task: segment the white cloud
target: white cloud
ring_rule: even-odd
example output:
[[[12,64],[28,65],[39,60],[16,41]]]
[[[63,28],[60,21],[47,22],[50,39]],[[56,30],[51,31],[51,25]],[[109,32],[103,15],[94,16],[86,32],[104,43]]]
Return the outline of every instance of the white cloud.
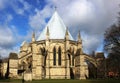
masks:
[[[91,52],[97,50],[96,46],[97,47],[100,46],[100,45],[102,41],[101,37],[97,35],[89,35],[85,33],[82,32],[81,35],[82,33],[82,40],[83,38],[82,42],[84,47],[83,46],[84,52],[90,53],[89,52]],[[91,51],[89,51],[89,50],[90,50]]]
[[[3,8],[7,8],[6,7],[8,0],[0,0],[0,10],[5,9]]]
[[[6,16],[5,23],[9,23],[13,18],[13,16],[11,14],[7,14]]]
[[[16,34],[13,29],[9,27],[6,25],[7,26],[4,25],[2,26],[0,26],[0,55],[4,56],[2,57],[7,57],[8,56],[10,52],[17,52],[18,49],[16,49],[16,45],[18,41],[17,39],[16,41],[16,35],[15,37]]]
[[[68,25],[73,26],[68,20],[74,20],[74,23],[72,24],[76,25],[77,23],[77,25],[81,23],[85,23],[87,21],[91,20],[94,16],[94,9],[92,3],[85,1],[87,0],[81,1],[82,0],[77,0],[72,3],[69,3],[71,4],[67,6],[67,9],[68,10],[62,12],[64,13],[67,11],[68,12],[65,17],[65,13],[64,15],[65,18],[66,16],[66,20],[65,21]],[[88,16],[89,13],[90,16]]]
[[[7,46],[9,47],[9,46],[13,45],[15,40],[14,41],[14,36],[11,30],[7,27],[1,28],[2,27],[4,26],[0,26],[0,36],[1,41],[0,42],[0,46],[8,47]]]
[[[8,56],[10,52],[15,52],[16,50],[16,53],[18,49],[16,49],[16,45],[19,40],[16,40],[17,36],[16,38],[17,33],[16,32],[16,28],[12,25],[13,26],[9,26],[9,21],[10,23],[13,18],[11,14],[7,14],[6,16],[5,14],[5,21],[4,19],[3,24],[0,25],[0,55],[4,56],[2,57],[7,57]]]
[[[0,47],[0,51],[1,49],[0,54],[1,55],[3,56],[1,57],[8,57],[9,55],[9,53],[13,52],[18,53],[19,51],[18,52],[19,48],[18,46],[13,47],[15,48],[9,49],[5,49]]]
[[[10,0],[12,1],[6,0],[0,0],[0,10],[2,10],[9,7],[10,8],[12,8],[16,13],[20,15],[24,15],[26,13],[24,12],[29,12],[30,8],[31,10],[31,5],[29,4],[24,0],[16,0],[18,1],[14,0]],[[19,4],[23,5],[22,6],[21,8]]]
[[[39,11],[38,9],[35,9],[35,15],[33,15],[29,16],[29,23],[32,28],[37,29],[43,28],[46,24],[46,19],[50,17],[51,15],[52,8],[51,10],[50,6],[46,6],[44,9]]]
[[[11,14],[8,14],[4,17],[6,17],[3,25],[0,25],[0,46],[6,48],[6,47],[10,47],[12,44],[13,46],[13,44],[15,40],[14,41],[14,36],[11,29],[6,25],[13,19],[13,18]]]
[[[20,1],[12,0],[14,1],[10,3],[10,4],[15,12],[18,14],[22,15],[26,14],[24,13],[27,12],[31,9],[31,5],[29,4],[24,0],[18,0]],[[19,3],[22,4],[22,7],[19,6]]]
[[[13,25],[12,25],[8,27],[8,25],[2,25],[4,26],[0,26],[0,55],[2,55],[4,57],[8,57],[10,52],[13,52],[18,53],[19,51],[21,42],[25,40],[27,41],[31,41],[30,40],[32,36],[32,31],[30,30],[28,30],[27,35],[23,36],[19,35],[18,32],[17,27],[16,27]]]
[[[19,0],[23,5],[23,9],[25,10],[29,10],[31,7],[30,3],[29,5],[25,0]]]

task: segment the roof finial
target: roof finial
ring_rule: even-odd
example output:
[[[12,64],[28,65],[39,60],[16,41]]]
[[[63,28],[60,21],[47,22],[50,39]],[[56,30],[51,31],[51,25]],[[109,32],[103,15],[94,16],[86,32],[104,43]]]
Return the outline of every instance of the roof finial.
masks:
[[[49,27],[47,26],[46,36],[46,40],[49,40]]]
[[[68,33],[68,27],[66,27],[66,35],[70,35]]]
[[[69,40],[69,36],[68,27],[66,28],[65,39],[68,40]]]
[[[54,8],[56,12],[57,8],[57,7],[55,6]]]
[[[47,25],[47,30],[46,35],[50,36],[49,35],[49,27]]]

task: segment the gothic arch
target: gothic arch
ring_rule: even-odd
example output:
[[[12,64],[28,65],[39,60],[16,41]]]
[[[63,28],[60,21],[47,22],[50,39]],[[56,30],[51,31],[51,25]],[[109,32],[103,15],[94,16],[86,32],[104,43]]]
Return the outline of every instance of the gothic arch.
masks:
[[[71,57],[69,53],[68,54],[69,64],[71,67]]]
[[[68,51],[68,55],[69,63],[70,66],[74,66],[74,62],[75,64],[74,60],[75,56],[74,47],[72,46],[71,45]]]
[[[72,54],[72,66],[74,66],[74,56],[75,58],[74,53],[74,46],[71,54]]]
[[[45,47],[41,47],[43,48],[40,48],[43,60],[42,58],[42,61],[43,65],[46,66],[46,62],[47,54]]]

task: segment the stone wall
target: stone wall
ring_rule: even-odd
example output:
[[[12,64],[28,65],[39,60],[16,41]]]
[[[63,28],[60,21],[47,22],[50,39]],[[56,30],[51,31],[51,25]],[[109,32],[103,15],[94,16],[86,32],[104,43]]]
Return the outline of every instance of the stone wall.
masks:
[[[18,76],[17,71],[18,73],[18,60],[14,59],[9,59],[9,77],[12,78],[17,78]]]
[[[82,49],[82,46],[80,42],[78,46],[77,43],[78,42],[75,42],[67,40],[68,41],[62,40],[49,40],[49,39],[45,41],[35,42],[30,43],[29,47],[29,49],[31,45],[31,51],[29,51],[30,53],[23,54],[26,56],[24,57],[19,59],[19,61],[20,61],[27,59],[27,55],[28,57],[31,53],[32,61],[32,79],[44,79],[42,78],[47,79],[70,79],[72,76],[71,75],[75,76],[73,77],[75,78],[80,79],[85,79],[85,78],[81,78],[81,73],[82,74],[86,75],[85,74],[87,71],[87,66],[86,68],[80,64],[84,63],[84,60],[81,60],[84,58],[80,57],[80,55],[81,51],[77,49]],[[54,65],[53,52],[54,47],[56,50],[56,65]],[[59,55],[58,51],[60,47],[61,49],[61,65],[59,65]],[[21,50],[21,52],[26,49],[26,46],[24,50],[24,45]],[[20,54],[20,56],[24,56],[22,55]],[[78,51],[79,53],[76,52]],[[72,68],[72,72],[71,70]]]
[[[4,78],[7,72],[8,64],[7,62],[3,62],[2,65],[2,75]]]

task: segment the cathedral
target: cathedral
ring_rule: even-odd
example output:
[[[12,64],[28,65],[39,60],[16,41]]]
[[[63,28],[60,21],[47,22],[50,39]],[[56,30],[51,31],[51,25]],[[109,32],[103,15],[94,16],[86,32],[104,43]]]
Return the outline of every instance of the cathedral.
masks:
[[[31,42],[29,42],[29,43],[25,41],[21,44],[20,49],[20,51],[18,55],[12,54],[10,54],[9,59],[9,77],[13,78],[22,78],[23,73],[25,78],[26,76],[27,78],[25,79],[84,79],[88,78],[88,74],[89,74],[88,70],[88,66],[86,60],[85,61],[86,54],[83,53],[82,42],[81,37],[79,32],[77,40],[74,40],[71,34],[68,29],[65,25],[63,21],[57,12],[58,11],[55,11],[50,19],[48,23],[41,33],[38,38],[35,37],[35,33],[32,34]]]

